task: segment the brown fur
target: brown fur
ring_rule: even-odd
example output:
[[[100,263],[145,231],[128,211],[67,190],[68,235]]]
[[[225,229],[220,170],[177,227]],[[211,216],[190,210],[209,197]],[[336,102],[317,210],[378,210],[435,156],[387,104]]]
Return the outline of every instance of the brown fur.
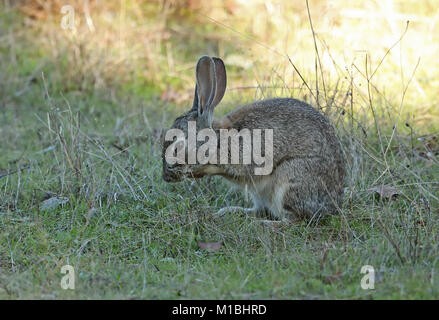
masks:
[[[178,181],[184,176],[200,178],[205,175],[220,175],[239,187],[246,188],[251,194],[254,204],[254,208],[247,210],[257,214],[266,213],[276,218],[285,218],[310,217],[337,213],[342,204],[344,189],[345,163],[340,145],[333,128],[325,117],[311,106],[299,100],[287,98],[276,98],[254,102],[234,110],[222,118],[208,121],[200,121],[204,127],[210,125],[218,134],[218,129],[273,129],[273,170],[271,174],[266,176],[257,176],[253,174],[254,164],[244,165],[219,164],[215,165],[184,165],[177,169],[169,168],[164,161],[164,178],[168,181]],[[199,120],[200,116],[193,107],[191,111],[176,120],[173,127],[183,129],[188,120]]]

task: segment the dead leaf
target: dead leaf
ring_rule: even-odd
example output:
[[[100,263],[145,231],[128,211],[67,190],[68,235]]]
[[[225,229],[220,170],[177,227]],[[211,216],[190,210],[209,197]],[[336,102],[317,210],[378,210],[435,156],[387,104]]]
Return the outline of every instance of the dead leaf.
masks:
[[[221,242],[202,242],[198,241],[197,243],[200,248],[204,250],[212,251],[216,251],[222,248],[223,243]]]
[[[40,210],[48,210],[64,204],[69,202],[69,198],[61,197],[53,197],[43,201],[40,205]]]
[[[326,284],[331,284],[342,279],[342,274],[339,270],[336,274],[332,275],[330,275],[324,278],[323,281]]]
[[[379,194],[381,198],[389,199],[390,200],[395,199],[400,193],[401,195],[401,190],[398,189],[393,187],[393,186],[387,184],[385,185],[375,186],[368,189],[368,191],[371,191],[376,193]]]

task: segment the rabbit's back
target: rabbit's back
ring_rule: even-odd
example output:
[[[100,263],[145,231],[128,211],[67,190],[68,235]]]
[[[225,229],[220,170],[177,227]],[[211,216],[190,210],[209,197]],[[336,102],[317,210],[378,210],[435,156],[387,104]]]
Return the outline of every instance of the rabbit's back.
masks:
[[[273,146],[274,160],[275,164],[286,157],[313,157],[318,156],[337,157],[341,156],[341,150],[337,139],[334,130],[327,119],[318,111],[311,106],[299,100],[290,98],[273,98],[251,103],[234,110],[226,115],[220,120],[213,125],[218,128],[224,128],[228,129],[233,128],[238,130],[245,129],[273,129]]]

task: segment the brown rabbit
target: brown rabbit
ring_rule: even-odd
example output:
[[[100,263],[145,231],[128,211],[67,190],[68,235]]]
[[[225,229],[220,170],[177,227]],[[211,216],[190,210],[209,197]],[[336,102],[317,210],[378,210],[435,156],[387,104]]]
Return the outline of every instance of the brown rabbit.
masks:
[[[206,175],[220,175],[234,184],[246,189],[251,194],[254,204],[254,208],[227,207],[220,210],[217,214],[223,214],[230,211],[242,211],[258,215],[268,215],[280,219],[294,219],[300,217],[312,218],[318,216],[337,213],[342,204],[344,189],[345,165],[343,154],[334,130],[326,118],[315,109],[306,103],[292,98],[275,98],[254,102],[236,109],[219,119],[213,119],[214,109],[223,97],[226,87],[226,72],[224,64],[221,59],[202,56],[197,63],[195,96],[192,109],[174,121],[172,128],[183,130],[186,140],[188,136],[188,122],[196,120],[196,129],[212,128],[218,138],[222,129],[272,129],[273,134],[272,143],[272,172],[266,175],[254,175],[255,164],[169,164],[165,156],[167,148],[174,142],[163,141],[163,179],[168,182],[179,182],[185,177],[200,178]],[[239,150],[241,157],[246,151],[240,146]],[[228,150],[228,157],[232,151]]]

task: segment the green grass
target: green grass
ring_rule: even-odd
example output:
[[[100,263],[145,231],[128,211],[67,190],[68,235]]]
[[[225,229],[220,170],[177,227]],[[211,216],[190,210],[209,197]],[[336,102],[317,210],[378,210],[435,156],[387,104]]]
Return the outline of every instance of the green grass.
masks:
[[[26,18],[13,8],[1,15],[0,37],[12,29],[14,50],[11,54],[8,41],[0,43],[0,254],[0,299],[112,299],[116,298],[175,299],[439,299],[439,187],[438,142],[434,140],[418,140],[421,135],[436,132],[437,124],[396,117],[400,100],[385,97],[399,96],[400,88],[385,94],[372,90],[375,119],[371,114],[367,96],[357,88],[352,125],[349,104],[343,101],[344,95],[336,96],[335,106],[346,111],[345,116],[331,109],[330,115],[336,125],[346,154],[348,175],[345,200],[340,214],[318,222],[301,221],[296,223],[267,225],[255,218],[230,215],[216,219],[211,214],[228,205],[250,206],[243,195],[217,177],[168,185],[161,178],[161,162],[160,133],[192,98],[190,94],[180,103],[159,98],[169,82],[182,93],[191,90],[194,58],[200,49],[191,47],[200,35],[206,35],[207,46],[214,47],[219,43],[209,38],[213,26],[199,27],[186,45],[171,38],[177,62],[186,61],[186,70],[177,76],[167,74],[169,67],[161,63],[167,46],[162,43],[154,54],[158,62],[148,62],[148,70],[130,74],[131,68],[137,66],[131,60],[121,67],[109,56],[104,56],[106,64],[93,68],[96,50],[80,38],[62,42],[49,23],[38,25],[23,32],[21,25]],[[250,92],[230,91],[219,111],[223,113],[255,97],[280,94],[278,89],[264,91],[263,86],[278,85],[278,79],[260,77],[260,87]],[[60,285],[62,265],[71,264],[76,272],[75,290],[63,290]],[[373,265],[376,273],[375,290],[363,290],[360,285],[363,265]],[[401,193],[393,200],[381,198],[367,189],[386,183],[398,189]],[[42,203],[55,196],[69,198],[68,203],[44,211]],[[229,86],[241,85],[243,69],[234,65],[230,70]],[[223,242],[219,251],[211,252],[199,249],[198,242]],[[78,62],[68,54],[70,47],[84,49]],[[234,43],[221,40],[222,51],[233,52]],[[436,116],[433,102],[422,106],[432,118]],[[289,93],[307,94],[302,90],[284,88]],[[46,40],[51,37],[58,40],[53,48]],[[189,29],[192,20],[179,17]],[[417,102],[405,99],[409,107]],[[34,37],[42,31],[47,37]],[[433,96],[433,92],[427,88],[425,94]],[[335,89],[335,84],[330,82],[328,88]]]

